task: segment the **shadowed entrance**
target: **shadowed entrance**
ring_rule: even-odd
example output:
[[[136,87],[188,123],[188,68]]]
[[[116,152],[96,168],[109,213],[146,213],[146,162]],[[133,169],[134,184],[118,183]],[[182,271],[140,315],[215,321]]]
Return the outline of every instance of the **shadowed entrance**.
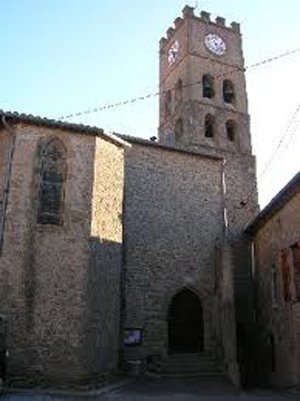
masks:
[[[168,323],[169,351],[174,352],[198,352],[203,350],[204,342],[204,333],[203,314],[201,302],[197,295],[188,289],[184,289],[178,293],[173,297],[169,308]]]

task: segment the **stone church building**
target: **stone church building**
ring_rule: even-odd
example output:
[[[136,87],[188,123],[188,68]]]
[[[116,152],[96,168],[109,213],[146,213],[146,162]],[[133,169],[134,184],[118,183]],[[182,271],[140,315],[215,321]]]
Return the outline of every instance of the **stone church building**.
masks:
[[[212,22],[208,13],[194,14],[193,8],[185,6],[181,17],[177,18],[160,42],[160,111],[158,141],[107,134],[102,129],[1,111],[0,154],[0,236],[0,300],[1,330],[8,350],[7,373],[11,380],[37,384],[67,382],[78,383],[96,380],[104,373],[133,368],[139,372],[165,375],[185,373],[223,375],[236,384],[248,382],[253,370],[254,306],[252,284],[252,244],[243,230],[258,212],[255,158],[252,154],[240,25],[234,22],[229,27],[221,16]]]

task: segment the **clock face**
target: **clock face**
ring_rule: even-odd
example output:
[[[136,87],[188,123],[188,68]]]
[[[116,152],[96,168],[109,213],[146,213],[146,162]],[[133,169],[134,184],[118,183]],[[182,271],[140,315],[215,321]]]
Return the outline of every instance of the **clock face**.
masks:
[[[208,49],[213,53],[216,55],[221,56],[225,54],[226,50],[226,44],[224,40],[219,36],[216,34],[208,34],[205,38],[205,44],[207,48]]]
[[[175,41],[170,48],[168,52],[168,61],[171,66],[176,60],[178,55],[179,49],[179,45],[178,41]]]

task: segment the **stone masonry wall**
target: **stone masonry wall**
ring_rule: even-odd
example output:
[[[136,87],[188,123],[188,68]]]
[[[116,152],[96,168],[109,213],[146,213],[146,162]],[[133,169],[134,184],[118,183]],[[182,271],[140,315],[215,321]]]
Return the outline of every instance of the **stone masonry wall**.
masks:
[[[86,339],[88,371],[91,376],[100,372],[116,370],[119,360],[120,337],[121,279],[121,273],[123,245],[123,228],[122,224],[123,216],[124,163],[124,149],[97,137],[95,155],[95,173],[92,203],[92,224],[89,245],[91,249],[91,257],[88,272],[87,303]]]
[[[255,217],[259,210],[257,197],[256,168],[256,157],[248,153],[238,152],[223,149],[216,147],[211,147],[193,143],[179,144],[173,144],[174,149],[181,149],[200,154],[215,157],[222,158],[224,163],[225,205],[227,213],[228,227],[228,239],[234,239],[239,238],[247,225]]]
[[[191,288],[200,296],[204,312],[205,350],[209,353],[220,339],[219,334],[218,300],[216,294],[216,262],[215,246],[222,241],[224,225],[223,218],[222,165],[221,159],[182,153],[134,143],[132,149],[126,152],[125,165],[125,306],[124,326],[132,328],[140,328],[144,329],[143,346],[127,349],[127,358],[143,358],[149,354],[164,355],[168,352],[168,310],[172,297],[182,288]]]
[[[234,29],[229,28],[219,24],[210,23],[202,18],[185,15],[180,24],[175,24],[176,28],[163,42],[160,51],[160,92],[172,91],[171,112],[167,117],[165,111],[165,96],[160,96],[160,121],[159,138],[162,143],[178,142],[184,145],[191,144],[203,145],[247,153],[251,152],[249,128],[249,117],[247,113],[247,98],[244,69],[244,60],[242,50],[242,42],[240,33]],[[215,56],[205,47],[205,36],[211,33],[220,35],[227,44],[226,53],[220,57]],[[210,74],[214,79],[214,97],[210,99],[202,97],[202,78],[203,74]],[[227,78],[234,84],[235,100],[232,105],[223,101],[223,82]],[[204,118],[207,113],[211,113],[215,118],[214,138],[206,138],[204,134]],[[225,124],[228,119],[236,121],[236,137],[234,141],[230,141],[227,137]],[[179,48],[178,54],[175,62],[170,64],[168,60],[170,46],[177,41]],[[175,138],[174,131],[175,125],[178,118],[183,118],[183,135],[179,138]],[[176,102],[175,88],[179,79],[181,79],[183,86],[181,105]]]
[[[4,182],[3,178],[5,177],[5,173],[7,164],[8,151],[10,140],[9,134],[3,129],[1,129],[0,132],[0,139],[1,137],[0,146],[0,176],[1,178],[0,185],[1,201],[2,199],[2,194]]]
[[[99,237],[103,233],[104,240],[118,241],[118,247],[110,249],[111,263],[114,267],[114,272],[120,268],[120,237],[121,223],[115,216],[117,224],[105,233],[103,221],[99,222],[94,216],[92,228],[92,216],[97,214],[94,196],[99,196],[99,183],[94,190],[94,182],[99,182],[101,158],[105,160],[103,171],[107,184],[98,205],[110,202],[111,190],[109,182],[111,175],[108,170],[117,171],[116,177],[120,177],[122,169],[122,152],[113,158],[116,163],[108,162],[110,150],[118,147],[110,143],[110,147],[105,145],[105,140],[98,140],[90,135],[73,134],[60,130],[22,124],[16,124],[13,129],[17,131],[16,146],[13,162],[4,243],[0,260],[0,281],[1,313],[7,317],[8,325],[8,335],[7,342],[10,355],[8,363],[8,372],[11,377],[24,377],[28,380],[54,382],[65,380],[77,381],[89,375],[91,362],[87,356],[87,332],[86,317],[92,296],[89,292],[93,260],[104,261],[107,254],[107,247],[101,249]],[[54,136],[63,142],[67,152],[67,173],[65,185],[65,202],[62,226],[40,225],[36,224],[37,208],[39,161],[38,142]],[[122,187],[117,178],[113,184],[116,189],[116,196],[121,197]],[[119,199],[111,213],[119,217],[120,203]],[[100,153],[100,159],[94,166],[96,153]],[[98,241],[95,253],[93,246],[95,237]],[[113,303],[118,302],[118,292],[115,296]],[[116,328],[116,316],[111,324]]]
[[[237,350],[236,327],[235,301],[234,280],[234,250],[230,245],[224,244],[220,250],[220,270],[218,276],[219,282],[220,314],[221,328],[224,357],[224,368],[228,378],[236,387],[240,387],[240,372],[237,360]]]
[[[266,222],[264,226],[260,228],[255,237],[255,250],[257,303],[256,307],[260,333],[258,354],[261,358],[258,362],[261,368],[261,380],[275,385],[284,386],[299,384],[300,370],[300,312],[300,304],[296,302],[293,292],[293,270],[291,256],[289,253],[291,301],[284,300],[284,292],[283,277],[281,267],[281,250],[288,249],[300,240],[300,225],[298,217],[300,212],[300,196],[298,192],[285,206]],[[275,364],[272,368],[272,351],[270,341],[270,335],[274,335],[275,351],[273,356]]]

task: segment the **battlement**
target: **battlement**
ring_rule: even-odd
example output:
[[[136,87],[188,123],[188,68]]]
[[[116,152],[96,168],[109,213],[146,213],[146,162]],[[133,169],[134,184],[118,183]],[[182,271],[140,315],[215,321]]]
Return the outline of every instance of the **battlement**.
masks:
[[[222,27],[222,28],[230,30],[235,33],[240,34],[240,24],[236,22],[232,22],[229,27],[226,25],[226,21],[224,17],[217,16],[214,21],[211,18],[211,14],[205,11],[201,11],[199,16],[196,15],[193,7],[186,5],[182,11],[182,16],[175,19],[173,27],[169,27],[166,32],[166,38],[162,37],[160,41],[160,49],[162,50],[165,45],[174,35],[177,30],[181,27],[185,20],[191,18],[195,18],[205,23]]]

